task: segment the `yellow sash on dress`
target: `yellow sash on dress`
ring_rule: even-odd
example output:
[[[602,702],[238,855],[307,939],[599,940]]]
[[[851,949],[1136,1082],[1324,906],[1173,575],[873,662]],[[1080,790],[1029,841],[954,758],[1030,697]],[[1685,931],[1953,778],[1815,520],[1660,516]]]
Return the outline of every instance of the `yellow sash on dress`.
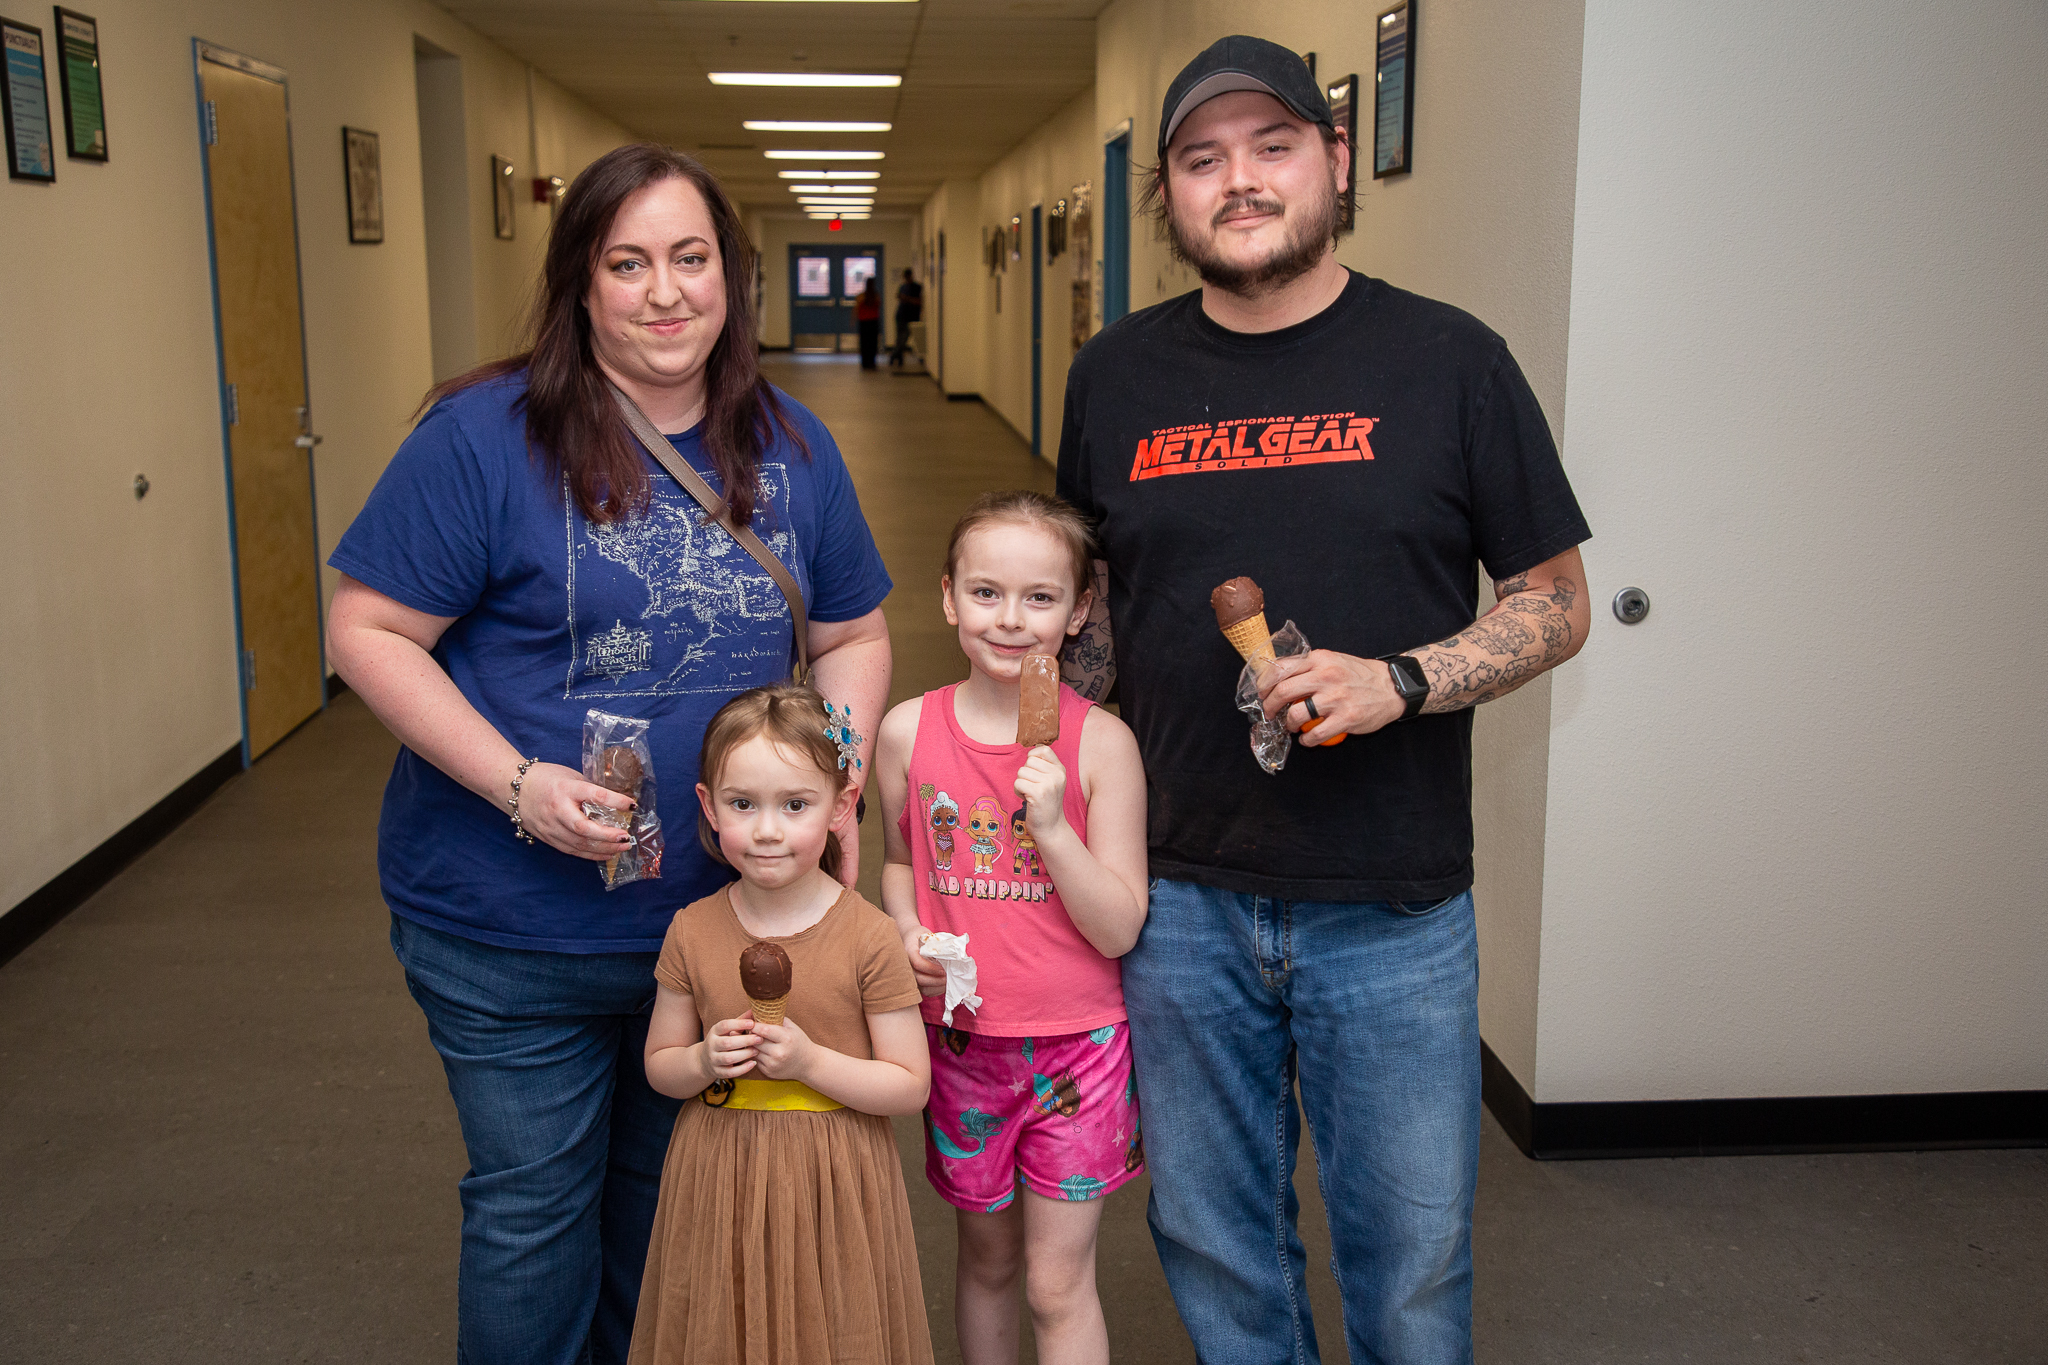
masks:
[[[700,1094],[708,1106],[730,1109],[823,1112],[840,1109],[843,1105],[796,1081],[742,1078],[736,1080],[715,1082]]]

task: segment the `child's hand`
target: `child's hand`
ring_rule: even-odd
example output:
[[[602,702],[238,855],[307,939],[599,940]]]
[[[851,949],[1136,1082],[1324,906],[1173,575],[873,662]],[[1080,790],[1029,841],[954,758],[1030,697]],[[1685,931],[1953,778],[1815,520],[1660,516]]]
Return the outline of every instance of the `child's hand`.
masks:
[[[921,945],[931,932],[919,924],[901,930],[902,939],[919,988],[925,996],[943,995],[946,978],[941,964],[923,955]]]
[[[1030,750],[1025,763],[1019,771],[1015,784],[1016,793],[1027,803],[1026,826],[1035,838],[1045,838],[1065,825],[1063,797],[1068,774],[1050,746],[1039,746]]]
[[[793,1019],[786,1016],[780,1025],[753,1022],[754,1053],[762,1076],[775,1080],[802,1080],[816,1047]]]
[[[742,1076],[755,1067],[757,1062],[757,1043],[751,1013],[745,1016],[712,1024],[706,1039],[706,1063],[714,1079],[727,1080]]]

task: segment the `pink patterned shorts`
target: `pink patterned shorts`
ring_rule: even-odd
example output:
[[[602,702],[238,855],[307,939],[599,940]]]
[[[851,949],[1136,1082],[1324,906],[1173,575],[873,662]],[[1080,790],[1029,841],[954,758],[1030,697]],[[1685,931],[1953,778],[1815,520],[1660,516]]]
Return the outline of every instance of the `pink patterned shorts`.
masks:
[[[1143,1169],[1144,1159],[1127,1027],[1120,1022],[1087,1033],[1035,1038],[999,1037],[927,1025],[933,1073],[926,1117],[927,1177],[940,1196],[963,1210],[996,1212],[1010,1205],[1020,1183],[1045,1198],[1081,1201],[1099,1199]]]

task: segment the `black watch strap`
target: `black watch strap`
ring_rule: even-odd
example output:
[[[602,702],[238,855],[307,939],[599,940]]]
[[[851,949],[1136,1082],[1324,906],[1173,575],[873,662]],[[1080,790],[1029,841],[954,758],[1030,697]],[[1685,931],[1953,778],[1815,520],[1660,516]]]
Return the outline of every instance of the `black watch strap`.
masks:
[[[1403,720],[1411,719],[1420,713],[1430,694],[1430,684],[1420,661],[1408,654],[1393,654],[1380,657],[1389,665],[1391,683],[1404,702]]]

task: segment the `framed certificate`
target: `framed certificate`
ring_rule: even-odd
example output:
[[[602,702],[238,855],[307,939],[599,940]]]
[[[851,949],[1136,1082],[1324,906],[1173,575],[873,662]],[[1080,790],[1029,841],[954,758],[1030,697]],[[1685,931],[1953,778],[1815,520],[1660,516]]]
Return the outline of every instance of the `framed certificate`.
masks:
[[[1357,136],[1357,112],[1359,77],[1353,74],[1325,87],[1336,129],[1343,134],[1352,158],[1340,198],[1340,230],[1350,230],[1354,225],[1356,206],[1356,174],[1360,152]]]
[[[108,160],[96,19],[58,5],[55,9],[57,52],[64,111],[67,155],[75,159],[104,162]]]
[[[1414,58],[1415,17],[1413,0],[1406,0],[1379,14],[1375,28],[1376,38],[1375,142],[1373,151],[1374,179],[1412,170],[1412,133],[1415,81]]]
[[[349,222],[349,241],[353,244],[377,244],[384,240],[380,147],[378,133],[344,126],[342,130],[345,182]]]
[[[4,54],[4,63],[0,63],[0,98],[4,98],[4,114],[9,178],[53,183],[56,176],[53,131],[50,118],[43,54],[43,35],[38,28],[0,18],[0,54]]]

